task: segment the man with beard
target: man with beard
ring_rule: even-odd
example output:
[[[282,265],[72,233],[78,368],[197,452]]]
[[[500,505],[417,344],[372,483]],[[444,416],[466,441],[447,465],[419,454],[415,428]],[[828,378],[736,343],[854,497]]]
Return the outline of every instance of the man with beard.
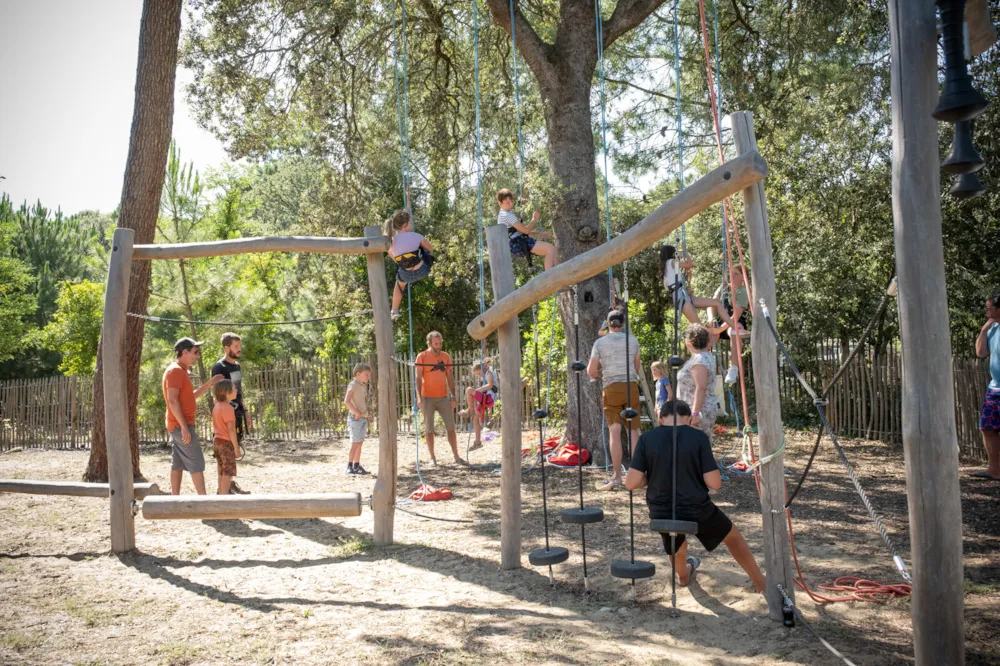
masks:
[[[238,441],[241,442],[245,433],[249,433],[253,428],[252,419],[249,412],[246,408],[243,397],[241,367],[239,361],[241,354],[241,338],[238,334],[227,332],[221,336],[221,342],[224,352],[224,357],[215,363],[212,370],[212,376],[221,376],[232,381],[236,387],[237,395],[235,400],[231,403],[235,409],[237,435]],[[249,494],[249,492],[240,488],[234,478],[230,487],[230,494]]]

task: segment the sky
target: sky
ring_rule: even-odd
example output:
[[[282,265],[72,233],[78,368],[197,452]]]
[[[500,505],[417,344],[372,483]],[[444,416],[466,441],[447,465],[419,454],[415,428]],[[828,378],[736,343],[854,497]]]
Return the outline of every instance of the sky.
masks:
[[[40,200],[44,206],[70,214],[91,208],[110,213],[119,203],[127,154],[133,106],[142,0],[0,0],[0,130],[0,190],[8,193],[15,204]],[[173,133],[185,162],[193,161],[200,172],[229,161],[220,142],[196,124],[181,89],[192,77],[179,67]]]

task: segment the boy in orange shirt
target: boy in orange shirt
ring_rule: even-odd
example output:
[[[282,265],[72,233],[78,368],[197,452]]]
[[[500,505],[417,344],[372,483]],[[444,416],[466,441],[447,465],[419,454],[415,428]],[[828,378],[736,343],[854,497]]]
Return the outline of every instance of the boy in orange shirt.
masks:
[[[218,495],[230,495],[230,488],[233,478],[237,475],[236,462],[238,455],[238,442],[235,410],[231,403],[236,397],[237,392],[234,382],[228,379],[222,379],[213,386],[213,393],[216,403],[213,409],[212,418],[214,435],[213,444],[213,451],[217,462],[218,486]]]

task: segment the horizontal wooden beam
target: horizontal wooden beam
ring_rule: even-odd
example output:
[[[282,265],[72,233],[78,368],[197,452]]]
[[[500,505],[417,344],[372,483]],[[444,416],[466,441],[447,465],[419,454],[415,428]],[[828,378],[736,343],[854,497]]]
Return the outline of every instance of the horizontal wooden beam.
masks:
[[[329,254],[351,254],[355,255],[387,252],[389,244],[387,237],[363,238],[308,237],[290,236],[273,236],[271,237],[245,238],[207,242],[168,244],[134,245],[133,252],[133,260],[168,259],[182,259],[253,253],[278,252],[305,252]]]
[[[996,27],[992,21],[989,5],[989,0],[967,0],[965,12],[966,21],[968,25],[970,56],[974,58],[988,50],[998,40],[998,33]]]
[[[359,493],[329,493],[323,494],[241,495],[164,495],[148,498],[142,504],[142,514],[145,519],[153,520],[176,519],[216,520],[227,519],[302,518],[359,516],[361,512],[361,498]]]
[[[767,166],[761,155],[754,151],[724,164],[703,177],[660,206],[627,231],[591,250],[570,259],[549,270],[537,275],[521,287],[498,301],[488,310],[470,322],[467,327],[468,334],[478,341],[485,338],[501,325],[535,303],[564,288],[592,277],[637,254],[682,225],[687,220],[711,206],[762,180],[767,174]]]
[[[108,483],[95,483],[52,481],[26,480],[21,479],[0,479],[0,492],[45,495],[55,495],[85,497],[110,498],[110,487]],[[158,485],[154,483],[134,483],[134,497],[141,498],[148,496],[158,495],[160,491]]]

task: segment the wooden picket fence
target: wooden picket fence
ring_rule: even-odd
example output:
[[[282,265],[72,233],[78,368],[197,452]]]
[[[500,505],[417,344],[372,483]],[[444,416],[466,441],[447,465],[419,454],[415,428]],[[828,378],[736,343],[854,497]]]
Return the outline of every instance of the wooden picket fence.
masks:
[[[244,370],[244,386],[259,438],[284,440],[345,435],[347,414],[342,401],[355,364],[364,361],[375,367],[374,357],[354,356],[339,359],[288,362]],[[92,377],[78,376],[0,382],[0,451],[20,448],[89,449],[92,424]],[[828,418],[837,435],[897,443],[902,441],[901,408],[901,359],[898,346],[890,345],[878,356],[870,346],[857,356],[829,397]],[[953,358],[955,408],[959,445],[964,456],[978,460],[985,457],[977,422],[983,393],[989,378],[986,359]],[[808,381],[818,392],[839,367],[849,348],[830,341],[817,345],[815,362],[800,368]],[[413,368],[397,359],[397,425],[402,436],[413,433]],[[789,367],[783,364],[778,375],[783,413],[809,414],[813,401],[797,381]],[[454,371],[461,410],[466,387],[475,385],[470,365],[480,358],[477,352],[453,353]],[[158,411],[139,421],[140,439],[145,443],[167,442],[162,413]],[[556,405],[565,405],[567,371],[563,361],[554,363],[549,394]],[[534,427],[530,417],[535,405],[535,384],[529,381],[521,395],[523,426]],[[200,399],[198,424],[203,438],[210,437],[209,401]],[[378,375],[372,372],[369,395],[372,430],[376,425]],[[730,359],[724,344],[719,351],[719,371],[724,373]],[[459,419],[460,432],[470,428],[467,419]],[[495,410],[494,430],[499,428],[499,410]]]

